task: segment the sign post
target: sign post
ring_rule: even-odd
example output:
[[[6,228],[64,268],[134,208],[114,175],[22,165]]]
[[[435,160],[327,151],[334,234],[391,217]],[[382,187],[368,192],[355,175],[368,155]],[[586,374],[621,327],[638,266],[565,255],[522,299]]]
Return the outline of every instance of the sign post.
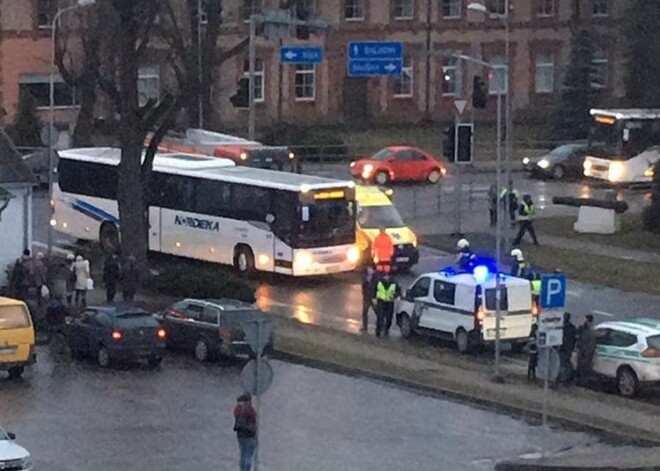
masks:
[[[403,46],[401,42],[383,41],[355,41],[348,44],[348,60],[347,69],[349,77],[401,76],[403,67]]]

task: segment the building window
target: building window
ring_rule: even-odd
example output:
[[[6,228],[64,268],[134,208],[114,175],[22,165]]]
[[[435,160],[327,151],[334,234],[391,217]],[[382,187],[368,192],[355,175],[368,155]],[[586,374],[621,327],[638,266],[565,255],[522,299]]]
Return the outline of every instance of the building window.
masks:
[[[395,78],[394,85],[394,96],[399,97],[411,97],[413,94],[413,66],[411,57],[405,55],[402,66],[402,72],[400,76]]]
[[[312,64],[300,64],[296,66],[295,79],[295,96],[296,100],[315,100],[315,85],[316,75],[315,66]]]
[[[541,54],[536,57],[535,70],[535,89],[536,93],[552,93],[554,90],[554,65],[553,56],[549,54]]]
[[[493,95],[502,94],[507,94],[508,78],[508,67],[505,58],[501,56],[496,56],[491,61],[493,68],[489,83],[489,93]]]
[[[295,7],[296,18],[304,18],[306,19],[315,16],[316,12],[316,0],[297,0]]]
[[[489,5],[489,10],[491,15],[504,16],[506,13],[506,8],[507,0],[490,0]]]
[[[245,21],[249,20],[251,15],[261,13],[262,7],[262,0],[242,0],[241,11],[241,16]]]
[[[139,69],[138,80],[138,95],[139,105],[142,106],[146,105],[151,100],[156,100],[157,103],[160,99],[160,75],[157,67],[142,67]]]
[[[592,61],[593,71],[592,87],[594,88],[601,89],[606,87],[608,82],[608,58],[606,52],[603,50],[597,50],[594,54]]]
[[[34,99],[38,108],[45,109],[50,108],[50,75],[28,75],[20,77],[19,85],[20,92],[27,91]],[[61,77],[56,76],[54,83],[54,105],[58,108],[68,108],[78,106],[79,102],[75,89],[63,81]]]
[[[264,63],[262,59],[256,58],[255,61],[254,88],[254,98],[255,102],[264,102],[265,100],[264,88],[265,80]],[[244,62],[244,70],[243,77],[249,79],[249,59]]]
[[[200,24],[207,24],[208,22],[208,11],[209,1],[211,0],[202,0],[200,4],[199,3],[200,9],[199,13],[198,11],[199,16],[199,20]]]
[[[592,14],[595,16],[607,16],[609,13],[609,0],[592,0]]]
[[[552,16],[554,13],[554,6],[555,0],[536,0],[536,16]]]
[[[347,20],[363,20],[365,16],[364,13],[364,0],[344,0],[344,18]]]
[[[462,75],[460,67],[460,61],[454,57],[448,58],[442,68],[442,95],[460,95],[462,89]]]
[[[413,18],[413,0],[394,0],[393,9],[393,15],[395,19],[409,19]]]
[[[37,24],[39,28],[50,28],[55,15],[57,10],[57,4],[56,0],[37,0],[36,4],[36,8]]]
[[[461,14],[461,0],[442,0],[442,12],[443,18],[460,18]]]

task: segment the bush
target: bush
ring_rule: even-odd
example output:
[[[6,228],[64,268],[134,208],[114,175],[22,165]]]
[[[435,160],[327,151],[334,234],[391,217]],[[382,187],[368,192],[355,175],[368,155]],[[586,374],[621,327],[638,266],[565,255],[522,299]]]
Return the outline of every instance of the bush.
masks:
[[[146,279],[144,284],[146,288],[166,295],[188,298],[216,299],[221,298],[229,298],[251,303],[255,302],[255,284],[240,277],[228,269],[206,264],[190,262],[174,262],[174,264],[162,267],[157,274]]]
[[[319,130],[311,128],[305,128],[285,125],[273,128],[264,138],[264,143],[271,145],[285,145],[291,148],[303,161],[334,160],[339,160],[346,156],[348,152],[348,147],[344,141],[335,133],[328,130]]]

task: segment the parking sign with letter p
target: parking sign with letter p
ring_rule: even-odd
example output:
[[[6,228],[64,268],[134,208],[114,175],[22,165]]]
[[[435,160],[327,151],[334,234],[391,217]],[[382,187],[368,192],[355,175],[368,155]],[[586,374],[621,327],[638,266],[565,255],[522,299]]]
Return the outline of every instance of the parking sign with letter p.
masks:
[[[542,275],[541,280],[541,284],[540,303],[542,308],[547,309],[556,309],[565,307],[566,297],[566,292],[567,278],[565,274],[553,274],[551,275]]]

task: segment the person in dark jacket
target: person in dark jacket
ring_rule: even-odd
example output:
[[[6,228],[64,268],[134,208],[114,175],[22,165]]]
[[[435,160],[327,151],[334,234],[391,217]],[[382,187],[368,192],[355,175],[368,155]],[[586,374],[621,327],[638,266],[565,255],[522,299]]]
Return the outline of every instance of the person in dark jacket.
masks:
[[[577,339],[578,348],[581,341],[585,334],[593,328],[594,318],[592,314],[587,314],[583,322],[577,329],[576,336],[577,334]]]
[[[565,311],[562,332],[562,344],[559,348],[560,366],[561,364],[560,374],[558,379],[562,384],[567,384],[571,381],[573,374],[573,369],[571,363],[571,358],[576,344],[577,332],[575,325],[571,321],[571,314]]]
[[[121,270],[121,279],[122,297],[124,302],[132,303],[140,281],[140,273],[137,265],[136,258],[131,254],[127,259]]]
[[[106,289],[106,302],[109,304],[114,302],[117,289],[117,285],[120,279],[121,270],[120,267],[119,258],[117,254],[113,254],[105,260],[103,272],[103,279]]]
[[[61,294],[57,294],[53,296],[52,295],[49,303],[47,307],[46,315],[46,319],[51,331],[56,329],[64,325],[67,314],[67,312],[62,302]]]
[[[362,326],[360,330],[362,332],[367,332],[368,328],[368,317],[369,309],[373,307],[373,302],[376,279],[376,271],[374,267],[368,264],[363,270],[362,283]]]
[[[234,430],[236,434],[240,452],[240,462],[239,467],[240,471],[250,471],[252,467],[252,460],[257,447],[257,414],[251,402],[251,394],[245,393],[237,398],[237,404],[234,409]]]
[[[536,369],[538,362],[538,343],[537,338],[538,324],[534,323],[532,326],[529,336],[527,346],[529,356],[528,361],[527,380],[531,382],[536,380]]]

